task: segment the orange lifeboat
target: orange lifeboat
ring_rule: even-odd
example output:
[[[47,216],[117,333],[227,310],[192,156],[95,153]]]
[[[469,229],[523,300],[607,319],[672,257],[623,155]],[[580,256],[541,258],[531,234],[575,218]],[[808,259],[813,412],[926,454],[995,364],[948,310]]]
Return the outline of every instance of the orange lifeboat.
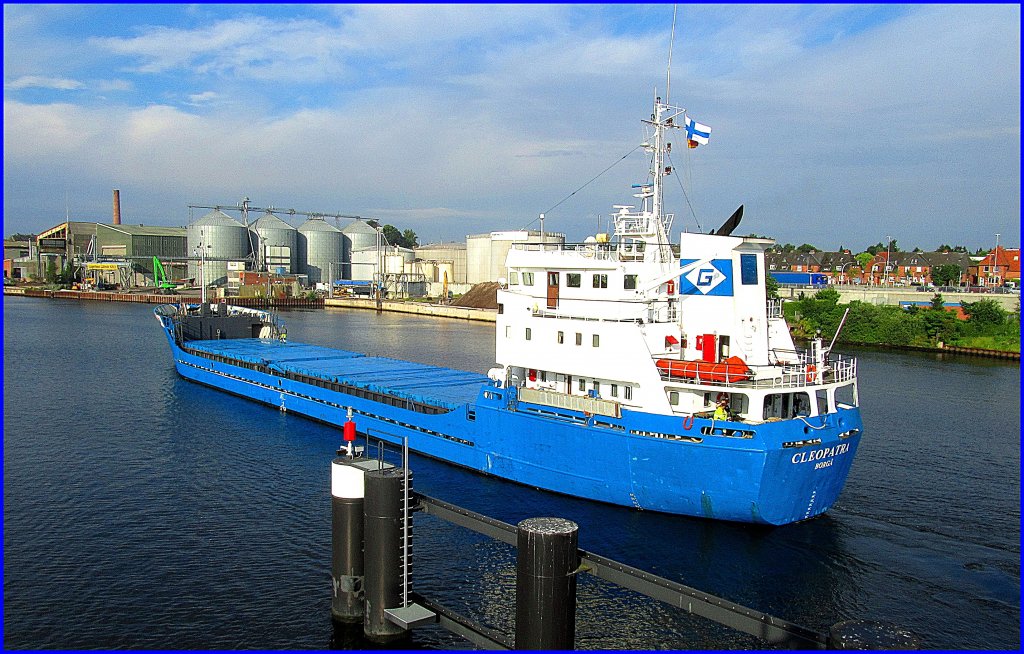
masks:
[[[693,379],[698,378],[703,381],[731,383],[751,379],[752,371],[740,357],[732,356],[720,362],[711,362],[700,360],[685,360],[657,359],[656,366],[671,377],[679,377]]]

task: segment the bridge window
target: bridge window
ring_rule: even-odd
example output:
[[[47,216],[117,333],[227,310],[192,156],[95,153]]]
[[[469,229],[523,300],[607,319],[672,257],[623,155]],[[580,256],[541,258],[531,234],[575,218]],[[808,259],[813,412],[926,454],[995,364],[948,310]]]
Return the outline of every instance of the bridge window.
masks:
[[[581,288],[581,274],[577,273],[566,273],[566,286],[572,288]]]
[[[741,284],[746,285],[756,285],[758,282],[757,259],[755,254],[741,254],[740,261]]]
[[[769,394],[764,397],[763,419],[767,420],[772,418],[781,419],[790,419],[800,416],[809,416],[811,412],[811,406],[810,399],[807,393],[802,392],[791,394],[787,393],[775,394]]]
[[[608,287],[608,274],[593,274],[593,288],[599,288],[603,289]]]
[[[824,415],[828,413],[828,394],[826,389],[820,389],[816,391],[817,415]]]
[[[637,285],[637,274],[628,274],[624,276],[624,283],[623,288],[626,290],[635,290]]]
[[[851,408],[857,406],[857,400],[854,393],[854,387],[852,384],[836,387],[834,400],[837,408]]]

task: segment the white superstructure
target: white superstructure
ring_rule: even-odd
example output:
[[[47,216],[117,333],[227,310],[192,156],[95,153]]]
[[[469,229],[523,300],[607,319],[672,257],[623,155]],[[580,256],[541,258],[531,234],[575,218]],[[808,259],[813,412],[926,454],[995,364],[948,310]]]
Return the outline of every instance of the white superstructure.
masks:
[[[766,301],[764,252],[772,240],[729,236],[735,224],[717,234],[682,234],[677,252],[670,243],[671,215],[663,212],[662,180],[670,171],[665,167],[666,133],[684,111],[657,100],[652,118],[653,139],[643,145],[651,154],[651,181],[636,188],[639,207],[616,206],[613,235],[599,234],[582,244],[515,243],[506,258],[507,282],[498,293],[499,312],[496,339],[496,359],[501,367],[491,375],[505,384],[528,389],[534,401],[619,416],[623,409],[687,417],[713,410],[720,399],[729,399],[732,420],[751,423],[828,414],[840,406],[856,406],[856,367],[853,359],[831,359],[819,339],[806,351],[797,351],[777,301]]]

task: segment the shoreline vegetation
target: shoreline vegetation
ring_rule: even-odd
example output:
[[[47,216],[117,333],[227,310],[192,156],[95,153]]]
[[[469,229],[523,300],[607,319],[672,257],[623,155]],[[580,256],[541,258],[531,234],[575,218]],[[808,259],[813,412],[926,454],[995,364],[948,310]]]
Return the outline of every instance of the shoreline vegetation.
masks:
[[[962,303],[961,309],[966,319],[959,318],[956,313],[944,309],[942,296],[936,293],[931,299],[931,306],[902,308],[894,305],[878,305],[855,301],[845,304],[839,304],[839,293],[830,287],[783,304],[784,315],[796,338],[810,339],[819,335],[829,343],[840,329],[836,344],[867,345],[941,351],[989,351],[1020,354],[1020,302],[1012,313],[990,299]]]

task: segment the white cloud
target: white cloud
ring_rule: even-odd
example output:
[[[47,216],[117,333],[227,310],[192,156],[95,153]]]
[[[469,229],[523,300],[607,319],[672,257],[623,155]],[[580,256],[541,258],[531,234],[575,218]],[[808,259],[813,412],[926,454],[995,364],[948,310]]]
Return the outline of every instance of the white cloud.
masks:
[[[111,80],[101,80],[91,83],[99,92],[126,92],[131,91],[135,88],[133,83],[130,81],[122,79],[115,79]]]
[[[218,100],[222,96],[218,93],[213,91],[206,91],[201,93],[191,94],[188,96],[190,105],[204,105]]]
[[[29,76],[23,76],[5,85],[5,90],[19,90],[29,88],[42,88],[58,90],[77,90],[86,87],[83,83],[72,79],[37,76],[31,75]]]
[[[341,56],[346,50],[343,39],[319,22],[308,20],[272,20],[257,16],[221,20],[197,29],[174,28],[161,26],[143,28],[140,35],[132,37],[106,37],[91,39],[95,45],[112,53],[137,59],[140,63],[134,68],[135,72],[153,74],[188,68],[198,73],[241,78],[307,80],[321,80],[338,73]]]

